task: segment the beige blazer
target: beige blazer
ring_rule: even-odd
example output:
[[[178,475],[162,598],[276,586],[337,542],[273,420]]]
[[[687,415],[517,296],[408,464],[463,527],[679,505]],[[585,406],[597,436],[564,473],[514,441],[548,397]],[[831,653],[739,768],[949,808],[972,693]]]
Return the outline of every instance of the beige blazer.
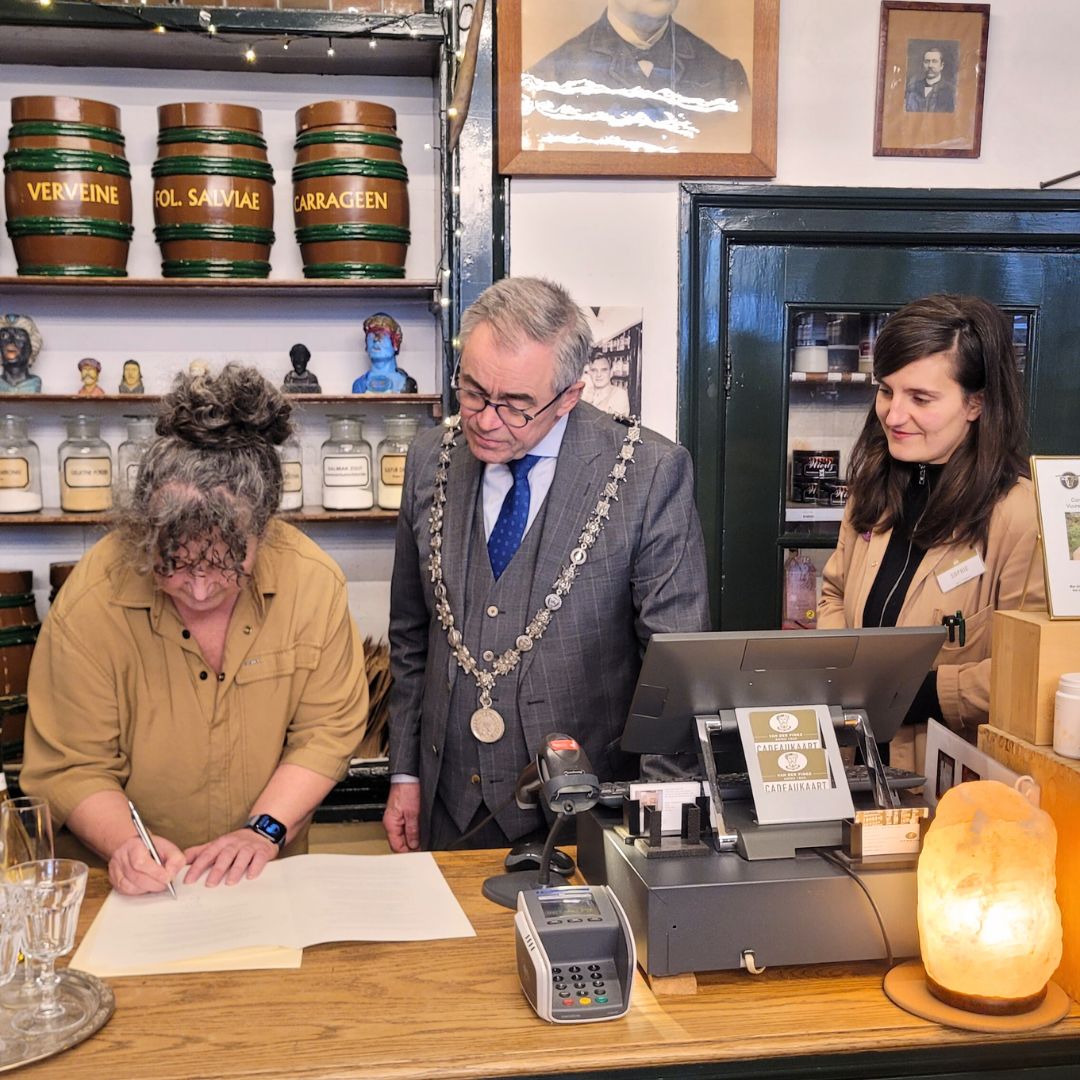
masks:
[[[975,740],[977,726],[988,720],[992,613],[997,610],[1045,608],[1045,593],[1036,504],[1031,481],[1021,478],[993,510],[985,553],[980,551],[986,570],[945,592],[938,576],[978,554],[967,544],[940,545],[929,550],[919,565],[906,596],[896,624],[902,626],[941,625],[942,616],[962,612],[966,625],[966,645],[946,640],[936,660],[937,689],[945,723],[970,740]],[[851,528],[849,512],[841,526],[838,546],[825,567],[823,593],[816,624],[820,628],[860,627],[866,600],[887,548],[892,530],[859,535]]]

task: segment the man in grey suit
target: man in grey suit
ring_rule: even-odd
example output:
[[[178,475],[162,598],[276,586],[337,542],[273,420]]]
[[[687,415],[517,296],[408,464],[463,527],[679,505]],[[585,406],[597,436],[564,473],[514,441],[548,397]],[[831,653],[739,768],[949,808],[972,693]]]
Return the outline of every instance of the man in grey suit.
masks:
[[[462,318],[462,353],[455,379],[462,414],[417,437],[408,453],[392,580],[390,634],[393,683],[390,728],[391,788],[383,823],[394,851],[446,847],[467,837],[471,846],[496,848],[544,828],[541,812],[519,810],[513,799],[516,778],[550,732],[565,732],[580,741],[601,780],[636,776],[639,762],[618,747],[646,642],[653,632],[707,630],[706,570],[700,525],[693,500],[692,467],[686,450],[624,418],[620,421],[580,401],[591,336],[582,312],[563,289],[544,280],[506,279],[487,289]]]

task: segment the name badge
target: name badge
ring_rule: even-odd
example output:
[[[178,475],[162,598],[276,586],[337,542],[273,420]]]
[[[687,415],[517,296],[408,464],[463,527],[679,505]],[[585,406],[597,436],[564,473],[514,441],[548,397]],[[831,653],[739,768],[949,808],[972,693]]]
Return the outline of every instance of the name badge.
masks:
[[[986,569],[982,559],[976,554],[969,558],[936,575],[941,591],[947,593],[966,582],[983,574]]]

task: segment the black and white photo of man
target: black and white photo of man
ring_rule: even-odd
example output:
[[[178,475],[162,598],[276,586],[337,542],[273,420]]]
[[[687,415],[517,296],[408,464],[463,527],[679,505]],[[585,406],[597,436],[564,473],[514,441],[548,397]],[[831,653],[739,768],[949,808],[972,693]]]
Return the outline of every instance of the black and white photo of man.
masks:
[[[950,113],[955,111],[956,87],[955,83],[957,42],[930,45],[922,49],[915,49],[922,54],[917,66],[910,58],[911,46],[909,46],[909,71],[917,69],[920,73],[908,79],[905,90],[905,112],[927,112]]]
[[[675,18],[681,0],[607,0],[603,4],[582,2],[577,10],[581,18],[594,11],[598,17],[530,65],[522,76],[523,144],[526,149],[601,149],[648,153],[708,152],[749,150],[750,135],[750,86],[742,60],[725,54]],[[741,7],[737,2],[711,1],[706,9],[696,0],[684,5],[706,13],[719,38],[726,24]],[[525,11],[542,0],[526,0]]]

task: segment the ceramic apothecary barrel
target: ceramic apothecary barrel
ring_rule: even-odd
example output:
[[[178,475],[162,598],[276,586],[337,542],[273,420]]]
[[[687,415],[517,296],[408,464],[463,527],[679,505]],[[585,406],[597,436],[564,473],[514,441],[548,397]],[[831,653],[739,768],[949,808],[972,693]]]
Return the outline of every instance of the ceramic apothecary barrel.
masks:
[[[293,170],[293,200],[295,227],[307,278],[402,278],[409,239],[408,175],[401,156],[401,141],[396,134],[396,112],[385,105],[357,100],[321,101],[296,111],[296,163]]]
[[[42,275],[64,277],[125,276],[128,250],[133,231],[129,164],[125,156],[119,109],[107,103],[70,97],[30,96],[12,98],[9,146],[4,159],[7,230],[13,245],[20,275]]]
[[[153,167],[155,235],[162,252],[162,275],[167,278],[266,278],[270,272],[269,252],[273,241],[273,170],[267,159],[260,110],[244,106],[212,103],[177,103],[159,107],[158,157]]]

